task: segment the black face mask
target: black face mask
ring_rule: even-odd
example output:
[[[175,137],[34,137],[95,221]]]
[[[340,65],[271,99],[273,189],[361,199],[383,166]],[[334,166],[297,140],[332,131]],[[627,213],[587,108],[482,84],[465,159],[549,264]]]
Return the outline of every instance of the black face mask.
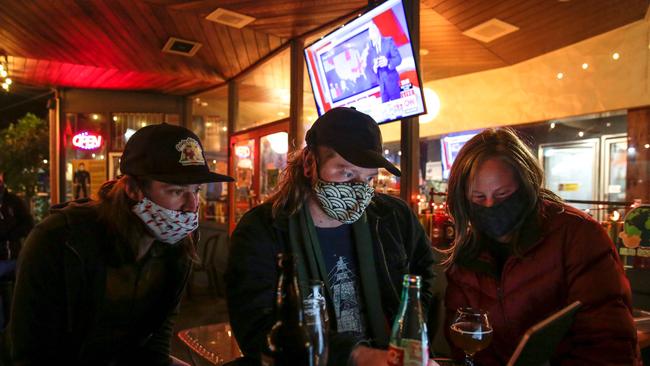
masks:
[[[527,198],[522,189],[519,189],[503,201],[491,207],[486,207],[473,203],[471,205],[470,219],[474,227],[493,239],[497,239],[513,231],[523,220],[530,206]]]

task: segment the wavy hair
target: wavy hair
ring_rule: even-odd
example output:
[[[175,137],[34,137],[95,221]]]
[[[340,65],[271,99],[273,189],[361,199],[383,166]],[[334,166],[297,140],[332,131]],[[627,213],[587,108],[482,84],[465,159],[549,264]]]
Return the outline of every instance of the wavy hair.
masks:
[[[319,164],[323,163],[335,155],[334,149],[323,146],[309,146],[289,154],[287,161],[287,166],[281,174],[276,191],[266,200],[272,204],[272,216],[275,218],[282,214],[291,215],[299,211],[302,207],[306,198],[313,194],[312,188],[318,178],[317,171]],[[308,162],[311,166],[311,173],[305,176],[304,169],[307,158],[313,153],[313,162]]]
[[[542,214],[542,200],[561,202],[561,198],[552,192],[542,187],[544,180],[544,172],[537,159],[512,128],[491,128],[483,131],[468,141],[460,150],[451,169],[448,185],[447,208],[453,222],[456,236],[451,248],[444,251],[448,256],[443,264],[451,265],[461,258],[477,256],[481,249],[476,238],[478,234],[471,225],[470,216],[471,203],[469,197],[472,188],[471,185],[481,164],[487,160],[497,158],[512,168],[519,183],[519,187],[524,193],[530,205],[528,212],[536,211],[539,218]],[[521,246],[518,240],[520,230],[516,230],[511,240],[514,255],[521,255]]]
[[[146,192],[150,189],[152,181],[148,179],[128,175],[124,175],[118,179],[105,182],[98,191],[99,201],[94,204],[98,206],[99,219],[118,235],[123,242],[127,243],[134,254],[138,254],[140,241],[144,236],[148,235],[146,227],[140,218],[139,218],[132,212],[132,208],[137,202],[128,197],[127,191],[138,191]],[[184,252],[191,261],[198,262],[198,257],[195,247],[194,238],[190,235],[182,243]]]

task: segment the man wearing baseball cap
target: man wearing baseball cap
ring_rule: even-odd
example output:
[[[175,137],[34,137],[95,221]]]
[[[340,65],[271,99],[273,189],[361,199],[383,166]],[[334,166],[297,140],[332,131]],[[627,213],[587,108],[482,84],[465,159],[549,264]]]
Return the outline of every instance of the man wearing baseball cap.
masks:
[[[169,356],[173,319],[189,274],[191,263],[196,257],[192,235],[198,227],[199,190],[202,183],[232,181],[232,178],[209,171],[199,138],[186,128],[167,124],[158,124],[141,128],[127,142],[119,165],[123,176],[103,184],[98,194],[99,201],[80,200],[55,207],[49,216],[31,232],[19,259],[17,279],[5,350],[9,356],[8,364],[24,365],[49,364],[90,365],[178,365],[186,364]]]
[[[291,253],[296,257],[298,278],[303,297],[310,279],[324,282],[330,327],[329,365],[386,365],[390,329],[398,311],[403,275],[408,273],[422,276],[422,301],[426,309],[432,297],[434,259],[429,243],[417,219],[406,203],[396,198],[375,192],[372,185],[380,167],[400,177],[400,170],[382,156],[382,137],[376,122],[369,116],[354,109],[340,107],[332,109],[316,120],[306,135],[307,146],[290,157],[275,194],[264,203],[244,215],[232,235],[232,244],[226,276],[226,290],[231,327],[246,358],[259,359],[266,350],[266,335],[274,323],[275,260],[277,253]]]

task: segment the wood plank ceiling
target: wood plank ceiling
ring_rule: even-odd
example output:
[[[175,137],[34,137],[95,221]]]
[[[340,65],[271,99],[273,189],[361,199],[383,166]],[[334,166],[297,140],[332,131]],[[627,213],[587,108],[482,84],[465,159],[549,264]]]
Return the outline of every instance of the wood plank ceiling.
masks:
[[[184,95],[222,84],[246,70],[293,38],[314,30],[329,22],[363,10],[368,0],[194,0],[33,0],[29,1],[4,1],[0,13],[0,55],[8,56],[10,72],[17,83],[31,86],[145,90],[169,94]],[[650,0],[421,0],[421,47],[429,52],[422,54],[423,79],[427,81],[510,65],[574,43],[643,18]],[[462,32],[492,18],[498,18],[521,29],[487,44],[464,36]],[[257,19],[241,30],[205,20],[206,16],[219,7],[245,14]],[[160,52],[170,36],[200,42],[202,46],[193,58]],[[288,77],[286,68],[276,68],[274,79],[284,80]]]

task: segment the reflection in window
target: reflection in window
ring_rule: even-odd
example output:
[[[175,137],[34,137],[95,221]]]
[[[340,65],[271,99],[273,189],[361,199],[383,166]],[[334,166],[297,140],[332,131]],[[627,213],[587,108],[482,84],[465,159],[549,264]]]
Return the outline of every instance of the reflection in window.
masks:
[[[112,142],[111,151],[119,151],[123,150],[127,140],[139,129],[148,125],[164,123],[164,115],[161,113],[114,113],[112,116]]]
[[[290,51],[287,49],[256,69],[251,74],[244,78],[239,86],[239,115],[235,131],[239,131],[289,117],[290,93]]]

